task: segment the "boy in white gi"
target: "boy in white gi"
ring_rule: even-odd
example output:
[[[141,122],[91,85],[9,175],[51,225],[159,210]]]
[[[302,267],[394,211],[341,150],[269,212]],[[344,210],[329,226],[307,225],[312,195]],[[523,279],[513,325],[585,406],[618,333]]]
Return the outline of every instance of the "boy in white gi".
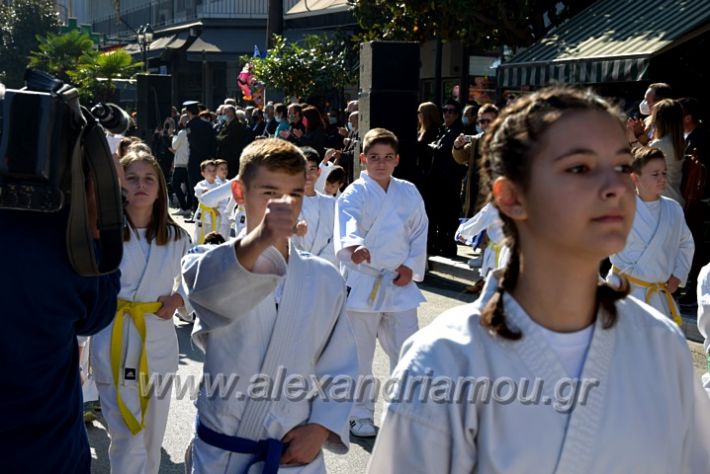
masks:
[[[204,374],[197,403],[197,428],[191,451],[192,473],[215,473],[276,472],[280,464],[289,466],[289,472],[326,472],[321,450],[323,446],[337,453],[346,453],[349,444],[347,424],[352,402],[325,398],[315,390],[297,398],[279,392],[278,378],[286,377],[285,390],[291,377],[318,378],[339,375],[353,380],[357,370],[356,347],[344,309],[346,295],[344,282],[335,268],[320,258],[298,251],[291,241],[304,194],[306,161],[302,153],[291,143],[278,139],[265,139],[252,142],[241,154],[236,199],[246,210],[246,235],[201,253],[189,254],[183,261],[183,277],[188,296],[197,314],[192,340],[205,353]],[[266,394],[254,385],[255,376],[275,383]],[[222,379],[229,386],[227,390],[212,390],[216,380]]]
[[[368,166],[359,179],[352,183],[336,201],[335,245],[336,255],[341,263],[349,293],[346,305],[357,343],[360,376],[372,376],[372,363],[377,339],[389,357],[391,370],[396,365],[402,343],[418,329],[417,308],[425,299],[414,282],[424,280],[428,221],[421,196],[413,184],[393,177],[392,173],[399,162],[398,141],[393,132],[380,128],[374,128],[365,135],[360,160]],[[356,436],[373,437],[376,433],[373,420],[374,406],[373,395],[357,398],[351,418],[351,433]]]
[[[218,184],[222,184],[227,182],[228,168],[228,162],[223,159],[218,159],[214,161],[216,169],[216,180]]]
[[[319,168],[320,158],[317,151],[310,147],[302,147],[301,149],[307,160],[307,169],[305,193],[299,219],[307,225],[305,234],[294,238],[295,245],[300,249],[321,257],[335,264],[336,263],[334,249],[333,238],[335,199],[320,193],[315,190],[316,179],[321,172]]]
[[[218,187],[221,184],[217,181],[215,161],[211,160],[205,160],[200,164],[201,174],[204,179],[196,184],[194,189],[194,193],[199,203],[195,218],[195,225],[193,237],[193,243],[196,245],[204,243],[204,236],[208,233],[214,231],[219,231],[219,227],[220,215],[218,207],[209,207],[202,202],[202,195],[208,191]]]
[[[611,256],[612,267],[608,277],[613,278],[612,274],[623,275],[631,284],[631,294],[644,301],[673,319],[677,324],[682,325],[682,320],[672,295],[679,286],[684,286],[691,266],[694,250],[694,243],[689,229],[685,221],[683,210],[677,202],[661,195],[666,185],[666,162],[663,154],[659,149],[646,147],[636,147],[634,153],[632,180],[636,187],[636,212],[632,228],[623,251]]]
[[[486,231],[489,243],[484,251],[483,260],[482,264],[479,270],[481,278],[486,278],[489,271],[506,266],[508,255],[508,250],[505,245],[505,237],[503,233],[503,224],[498,211],[491,203],[487,203],[479,212],[469,219],[461,224],[457,230],[456,235],[457,239],[465,242],[472,239],[482,232]]]

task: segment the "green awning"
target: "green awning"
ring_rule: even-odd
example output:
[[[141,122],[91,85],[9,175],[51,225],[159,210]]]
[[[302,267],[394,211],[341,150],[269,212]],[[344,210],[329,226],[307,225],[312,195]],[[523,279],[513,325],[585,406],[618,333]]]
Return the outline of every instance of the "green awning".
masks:
[[[519,88],[523,86],[539,87],[552,83],[591,83],[640,81],[648,79],[649,62],[652,57],[675,47],[710,29],[710,0],[600,0],[561,25],[547,36],[499,66],[497,73],[499,85],[504,88]]]

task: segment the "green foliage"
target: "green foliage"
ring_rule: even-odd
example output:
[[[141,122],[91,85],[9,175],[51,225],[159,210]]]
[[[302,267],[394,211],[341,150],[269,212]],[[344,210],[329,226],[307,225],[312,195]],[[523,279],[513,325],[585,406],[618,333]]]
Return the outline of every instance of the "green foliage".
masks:
[[[0,79],[7,87],[18,88],[23,86],[24,72],[27,66],[29,53],[36,48],[38,43],[37,35],[45,35],[49,32],[56,31],[60,23],[55,4],[52,0],[14,0],[8,4],[4,2],[0,3]]]
[[[48,33],[46,37],[38,37],[39,44],[36,50],[29,54],[29,67],[43,70],[66,82],[71,82],[69,72],[77,70],[82,64],[89,64],[97,60],[98,53],[94,48],[93,42],[89,34],[76,30],[71,30],[64,34]]]
[[[82,99],[92,102],[109,100],[115,91],[114,79],[126,79],[134,77],[142,68],[143,62],[133,62],[132,56],[122,48],[92,56],[92,61],[79,64],[77,68],[68,72],[73,83],[79,86]]]
[[[469,47],[489,49],[502,45],[526,46],[545,35],[550,28],[594,2],[594,0],[481,0],[348,0],[353,9],[355,17],[362,30],[359,39],[363,41],[376,40],[424,40],[439,38],[445,41],[461,40]]]
[[[281,89],[289,96],[304,98],[314,94],[332,90],[352,84],[357,84],[358,78],[357,52],[356,45],[343,35],[336,35],[332,37],[308,35],[300,42],[287,42],[282,36],[274,35],[274,46],[270,49],[266,58],[254,58],[246,56],[241,58],[243,63],[252,63],[254,75],[269,88]]]

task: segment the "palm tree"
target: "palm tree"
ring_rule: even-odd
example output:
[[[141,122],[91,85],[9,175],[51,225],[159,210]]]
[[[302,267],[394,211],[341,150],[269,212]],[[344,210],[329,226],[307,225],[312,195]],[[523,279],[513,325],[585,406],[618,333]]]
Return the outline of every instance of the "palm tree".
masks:
[[[132,56],[122,48],[99,54],[90,62],[82,64],[75,70],[68,73],[80,87],[82,97],[94,102],[110,100],[115,91],[115,85],[113,81],[120,78],[132,78],[143,66],[142,62],[133,62]]]
[[[46,37],[37,36],[38,44],[37,50],[31,52],[29,56],[29,67],[45,71],[66,82],[71,82],[69,71],[75,71],[83,64],[93,62],[98,54],[95,49],[93,41],[87,33],[76,30],[71,30],[63,34],[48,33]]]

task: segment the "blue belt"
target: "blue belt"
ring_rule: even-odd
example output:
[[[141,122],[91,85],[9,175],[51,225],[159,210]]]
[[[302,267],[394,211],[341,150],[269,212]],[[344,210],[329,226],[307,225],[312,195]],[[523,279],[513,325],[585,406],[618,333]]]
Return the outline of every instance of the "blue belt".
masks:
[[[247,474],[252,465],[260,461],[264,462],[262,474],[276,474],[279,468],[281,456],[287,445],[281,441],[276,439],[268,439],[259,441],[255,441],[248,439],[235,436],[230,436],[216,432],[208,428],[198,420],[196,430],[198,438],[210,445],[226,451],[245,454],[254,454],[242,474]]]

